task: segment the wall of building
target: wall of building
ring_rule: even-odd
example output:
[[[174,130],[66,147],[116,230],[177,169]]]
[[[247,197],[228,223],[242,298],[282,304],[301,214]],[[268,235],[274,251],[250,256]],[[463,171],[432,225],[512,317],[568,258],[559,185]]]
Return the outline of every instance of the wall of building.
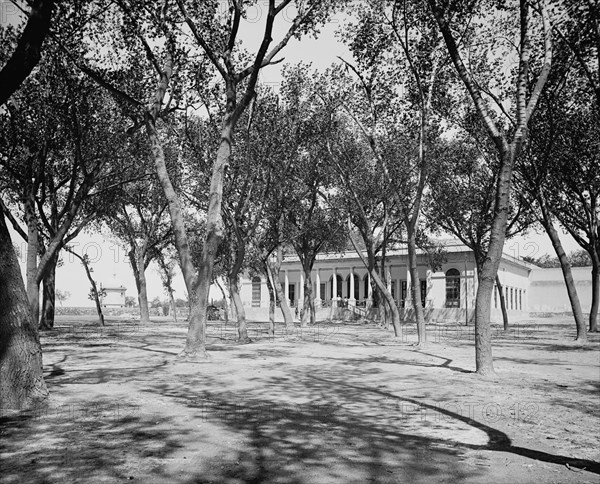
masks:
[[[571,308],[561,268],[535,268],[532,272],[530,281],[529,310],[535,312],[570,312]],[[574,267],[572,270],[576,288],[583,312],[589,312],[591,307],[592,289],[591,267]]]

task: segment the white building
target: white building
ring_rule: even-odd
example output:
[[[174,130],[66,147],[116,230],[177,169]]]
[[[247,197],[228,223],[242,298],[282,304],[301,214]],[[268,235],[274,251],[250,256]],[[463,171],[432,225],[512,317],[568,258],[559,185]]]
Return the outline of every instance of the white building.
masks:
[[[126,289],[117,279],[115,273],[112,278],[104,284],[101,282],[99,288],[100,300],[102,307],[125,307],[125,297]]]
[[[418,269],[422,302],[427,320],[472,320],[478,281],[473,254],[467,247],[455,240],[445,245],[446,261],[439,270],[433,272],[428,266],[427,256],[421,251],[418,256]],[[311,275],[313,292],[316,306],[349,306],[370,308],[372,300],[370,277],[361,260],[354,251],[340,254],[322,254],[318,256]],[[527,315],[531,272],[536,267],[504,253],[499,268],[498,276],[503,287],[509,317],[513,320]],[[411,319],[410,276],[406,249],[390,250],[386,255],[386,264],[388,287],[405,318]],[[304,299],[304,275],[298,258],[288,256],[281,265],[280,279],[290,305],[301,307]],[[256,308],[269,308],[269,295],[264,278],[257,276],[251,279],[247,275],[242,279],[241,296],[246,306]],[[493,321],[502,321],[499,297],[495,289],[491,302]]]

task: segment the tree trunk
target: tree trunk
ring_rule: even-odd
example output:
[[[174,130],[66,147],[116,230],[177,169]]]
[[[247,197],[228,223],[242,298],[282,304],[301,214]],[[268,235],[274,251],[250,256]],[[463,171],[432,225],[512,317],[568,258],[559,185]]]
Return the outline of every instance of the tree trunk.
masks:
[[[551,241],[556,254],[559,260],[572,310],[576,326],[576,341],[584,342],[587,341],[587,330],[580,302],[575,285],[569,260],[562,246],[558,233],[554,227],[552,218],[543,200],[540,200],[540,207],[542,214],[540,221],[545,229]]]
[[[351,235],[350,236],[351,242],[356,252],[361,259],[365,267],[369,270],[369,266],[371,265],[370,274],[378,289],[385,299],[391,311],[392,317],[392,322],[395,337],[401,337],[401,333],[402,331],[400,321],[400,315],[398,309],[392,296],[377,272],[375,267],[373,264],[369,264]],[[350,221],[348,221],[348,222],[350,226]]]
[[[269,333],[272,338],[275,334],[275,312],[276,300],[275,291],[273,286],[272,279],[268,265],[266,261],[264,261],[264,266],[266,278],[266,283],[269,294]]]
[[[215,278],[215,283],[220,290],[223,298],[225,324],[229,322],[229,305],[227,301],[228,297],[223,287],[220,283],[218,279],[219,278]]]
[[[311,267],[304,267],[304,293],[303,308],[301,322],[301,326],[307,326],[309,319],[311,325],[315,325],[316,321],[316,316],[315,312],[314,299],[312,292],[312,280],[311,275],[312,269],[312,264],[310,264]]]
[[[213,167],[210,187],[208,209],[206,217],[206,234],[198,274],[198,282],[194,299],[195,306],[192,313],[195,317],[190,318],[190,324],[185,347],[183,351],[184,355],[194,357],[200,352],[205,352],[207,310],[210,285],[216,254],[224,235],[224,228],[222,216],[223,185],[225,170],[228,165],[232,146],[235,121],[231,108],[226,112],[221,133],[221,141]]]
[[[416,235],[414,231],[409,235],[408,242],[408,252],[409,270],[411,278],[411,296],[415,314],[418,338],[418,345],[423,345],[427,342],[425,321],[420,292],[420,281],[418,273],[416,239]]]
[[[129,257],[133,272],[138,294],[138,300],[140,312],[140,323],[144,324],[148,324],[150,320],[147,292],[147,284],[145,276],[144,258],[142,254],[138,254],[137,248],[132,248],[129,253]]]
[[[177,317],[176,303],[175,300],[173,293],[173,289],[171,287],[169,282],[168,290],[167,288],[169,296],[173,320],[175,324],[176,323],[178,322]]]
[[[500,280],[498,275],[496,275],[496,286],[499,297],[500,305],[503,318],[503,326],[505,332],[509,329],[509,322],[506,305],[504,294],[503,287]]]
[[[43,280],[43,294],[42,315],[40,327],[46,330],[50,330],[54,328],[55,314],[55,285],[56,267],[58,260],[58,253],[49,261],[47,272]]]
[[[280,303],[280,307],[287,330],[293,329],[294,325],[294,320],[288,302],[285,297],[285,293],[279,278],[280,268],[280,262],[278,257],[275,261],[267,260],[270,269],[277,298]]]
[[[28,230],[26,267],[27,289],[27,295],[34,323],[38,326],[39,320],[39,294],[40,288],[37,280],[38,266],[39,236],[37,226],[37,220],[35,215],[34,202],[28,198],[24,203],[24,209],[26,222]]]
[[[595,250],[592,255],[592,301],[589,318],[589,332],[598,332],[598,327],[597,323],[600,298],[600,258]]]
[[[206,341],[206,314],[208,302],[208,293],[210,286],[210,279],[199,282],[199,277],[206,277],[206,269],[199,275],[195,270],[192,259],[180,202],[171,181],[166,165],[164,151],[155,124],[159,112],[172,74],[173,64],[172,58],[168,57],[158,86],[155,95],[154,103],[146,114],[146,129],[157,174],[166,198],[168,202],[175,242],[179,257],[182,271],[188,292],[190,309],[188,333],[184,349],[179,356],[186,359],[204,358],[207,356],[205,347]],[[199,297],[200,293],[206,297]]]
[[[481,375],[489,375],[494,373],[492,353],[491,318],[491,299],[504,245],[508,214],[511,186],[512,170],[516,148],[512,145],[509,151],[500,154],[501,160],[500,172],[498,178],[495,199],[495,212],[491,230],[489,247],[486,255],[483,260],[479,277],[479,284],[477,289],[475,311],[475,339],[476,361],[476,372]]]
[[[16,255],[5,223],[4,216],[0,216],[0,408],[26,409],[40,403],[48,397],[48,391],[43,378],[42,367],[42,351],[37,332],[37,323],[32,316]]]
[[[238,342],[243,343],[247,343],[251,342],[250,338],[248,337],[245,311],[239,290],[239,277],[236,273],[229,276],[229,288],[233,303],[235,305],[237,317],[237,322]]]

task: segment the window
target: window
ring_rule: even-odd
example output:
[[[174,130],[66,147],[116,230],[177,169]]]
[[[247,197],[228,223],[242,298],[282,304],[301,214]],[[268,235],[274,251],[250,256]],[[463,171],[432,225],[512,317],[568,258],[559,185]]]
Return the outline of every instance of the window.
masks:
[[[513,288],[510,288],[510,309],[513,310],[515,309],[514,298],[514,292]]]
[[[494,308],[497,309],[498,307],[498,298],[497,287],[495,284],[493,289],[494,299]]]
[[[326,283],[321,283],[320,286],[320,296],[319,296],[321,300],[325,300],[326,296]]]
[[[290,306],[293,307],[296,305],[295,302],[295,285],[294,283],[290,283],[288,287],[289,289],[289,296]]]
[[[407,281],[403,280],[402,282],[401,280],[401,296],[400,305],[403,309],[404,308],[406,304],[407,294]]]
[[[393,280],[391,282],[391,294],[394,301],[397,301],[396,297],[397,293],[396,287],[397,283],[397,281]]]
[[[425,280],[421,280],[420,283],[420,288],[421,304],[424,309],[426,305],[427,287],[427,281]]]
[[[456,269],[451,269],[446,272],[446,307],[451,308],[460,308],[460,272]]]
[[[261,281],[260,277],[256,276],[252,278],[252,307],[260,307],[261,299]]]
[[[522,310],[522,290],[519,290],[519,310]]]
[[[369,295],[369,277],[366,273],[363,279],[364,289],[364,299],[368,299]]]

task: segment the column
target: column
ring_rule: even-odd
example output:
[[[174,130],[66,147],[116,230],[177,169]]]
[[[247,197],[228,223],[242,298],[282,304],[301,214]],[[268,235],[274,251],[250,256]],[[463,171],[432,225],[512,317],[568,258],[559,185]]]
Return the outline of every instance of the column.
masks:
[[[304,298],[304,273],[302,269],[301,268],[299,282],[300,285],[299,290],[299,299],[298,306],[299,308],[303,308]]]
[[[351,267],[350,272],[350,293],[348,299],[348,304],[352,306],[356,306],[356,300],[354,296],[355,294],[355,288],[354,271],[354,267]]]
[[[337,306],[338,297],[337,276],[337,272],[336,268],[333,268],[332,285],[332,291],[333,295],[332,302],[332,306]]]
[[[412,296],[412,290],[413,282],[411,276],[409,264],[409,262],[407,259],[406,272],[406,282],[407,280],[406,289],[406,293],[405,308],[412,308],[413,301]]]
[[[367,296],[366,307],[368,308],[372,307],[373,301],[373,297],[371,281],[371,275],[372,274],[368,273],[368,278],[367,282],[368,286],[368,292]]]
[[[285,298],[289,305],[289,280],[288,271],[286,268],[284,271],[284,292]]]
[[[316,281],[316,294],[314,299],[316,307],[320,307],[321,304],[320,291],[321,282],[320,277],[320,269],[317,269],[316,276],[315,275]]]

